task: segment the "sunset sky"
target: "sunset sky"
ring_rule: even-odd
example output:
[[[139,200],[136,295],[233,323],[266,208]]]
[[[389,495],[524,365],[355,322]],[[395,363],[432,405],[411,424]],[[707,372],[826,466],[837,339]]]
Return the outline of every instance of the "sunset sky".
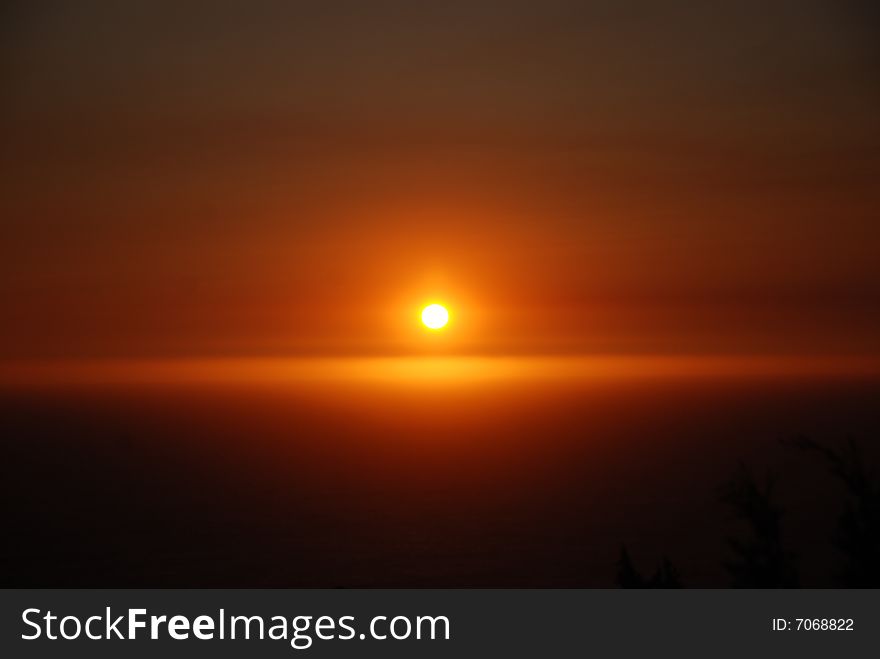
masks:
[[[410,2],[107,2],[5,2],[0,20],[3,99],[0,109],[0,304],[0,359],[245,355],[463,353],[471,354],[766,353],[877,355],[880,351],[880,11],[876,2],[802,0],[725,2]],[[420,306],[437,300],[449,305],[454,320],[443,334],[428,335],[419,324]]]

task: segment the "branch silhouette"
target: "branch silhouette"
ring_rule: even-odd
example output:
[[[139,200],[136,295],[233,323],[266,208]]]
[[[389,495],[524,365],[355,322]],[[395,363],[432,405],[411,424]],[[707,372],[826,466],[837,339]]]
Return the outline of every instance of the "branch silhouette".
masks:
[[[819,456],[827,466],[829,470],[845,487],[845,501],[832,536],[834,544],[842,554],[844,562],[842,568],[837,576],[842,585],[850,587],[880,587],[880,480],[875,472],[869,467],[857,442],[849,437],[841,449],[836,449],[817,442],[807,437],[802,436],[785,443],[793,448]]]

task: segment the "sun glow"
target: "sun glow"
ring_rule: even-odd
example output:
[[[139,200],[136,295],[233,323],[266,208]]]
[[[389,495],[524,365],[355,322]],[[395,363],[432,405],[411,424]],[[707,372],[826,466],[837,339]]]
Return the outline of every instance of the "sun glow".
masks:
[[[427,306],[422,310],[421,317],[423,324],[430,329],[435,330],[441,329],[447,325],[449,318],[448,311],[442,305],[436,304],[432,304]]]

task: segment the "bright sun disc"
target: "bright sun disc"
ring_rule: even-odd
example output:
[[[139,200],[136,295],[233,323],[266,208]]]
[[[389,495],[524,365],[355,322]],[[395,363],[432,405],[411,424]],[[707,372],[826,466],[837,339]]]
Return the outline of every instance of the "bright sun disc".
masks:
[[[449,317],[447,310],[442,305],[436,304],[431,304],[424,308],[421,315],[422,321],[425,326],[431,329],[441,329],[447,324]]]

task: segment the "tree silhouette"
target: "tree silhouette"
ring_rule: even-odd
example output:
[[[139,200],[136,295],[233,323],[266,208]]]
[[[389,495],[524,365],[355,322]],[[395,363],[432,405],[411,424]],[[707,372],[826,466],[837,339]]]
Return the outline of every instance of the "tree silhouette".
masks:
[[[836,576],[843,587],[880,588],[880,475],[869,466],[857,442],[850,438],[840,448],[828,446],[801,435],[782,444],[818,456],[836,479],[845,486],[845,499],[831,538],[844,559],[843,564]],[[776,480],[771,474],[760,484],[744,463],[740,463],[733,477],[719,488],[719,501],[732,510],[734,519],[745,524],[745,535],[726,538],[733,556],[724,563],[733,587],[766,588],[794,588],[800,586],[795,554],[784,548],[781,538],[782,511],[774,498]],[[665,556],[650,578],[643,575],[633,563],[626,546],[622,546],[616,568],[616,582],[622,588],[679,588],[681,584],[678,572]]]
[[[650,579],[644,577],[635,567],[624,544],[621,548],[620,557],[617,564],[617,576],[616,580],[619,587],[624,588],[682,588],[678,572],[665,555]]]
[[[735,556],[724,564],[731,577],[733,587],[754,588],[787,588],[798,587],[799,581],[794,556],[783,548],[780,535],[782,512],[773,499],[775,479],[769,475],[763,484],[758,483],[753,475],[745,465],[741,463],[733,478],[721,487],[719,500],[734,510],[734,518],[747,524],[748,536],[745,540],[734,537],[728,537],[728,543]]]
[[[852,587],[880,587],[880,480],[867,464],[857,443],[850,437],[842,449],[836,450],[805,437],[799,437],[787,443],[802,451],[814,453],[822,458],[833,475],[845,486],[846,496],[843,510],[840,514],[832,537],[835,545],[844,556],[844,565],[838,576],[843,586]]]

